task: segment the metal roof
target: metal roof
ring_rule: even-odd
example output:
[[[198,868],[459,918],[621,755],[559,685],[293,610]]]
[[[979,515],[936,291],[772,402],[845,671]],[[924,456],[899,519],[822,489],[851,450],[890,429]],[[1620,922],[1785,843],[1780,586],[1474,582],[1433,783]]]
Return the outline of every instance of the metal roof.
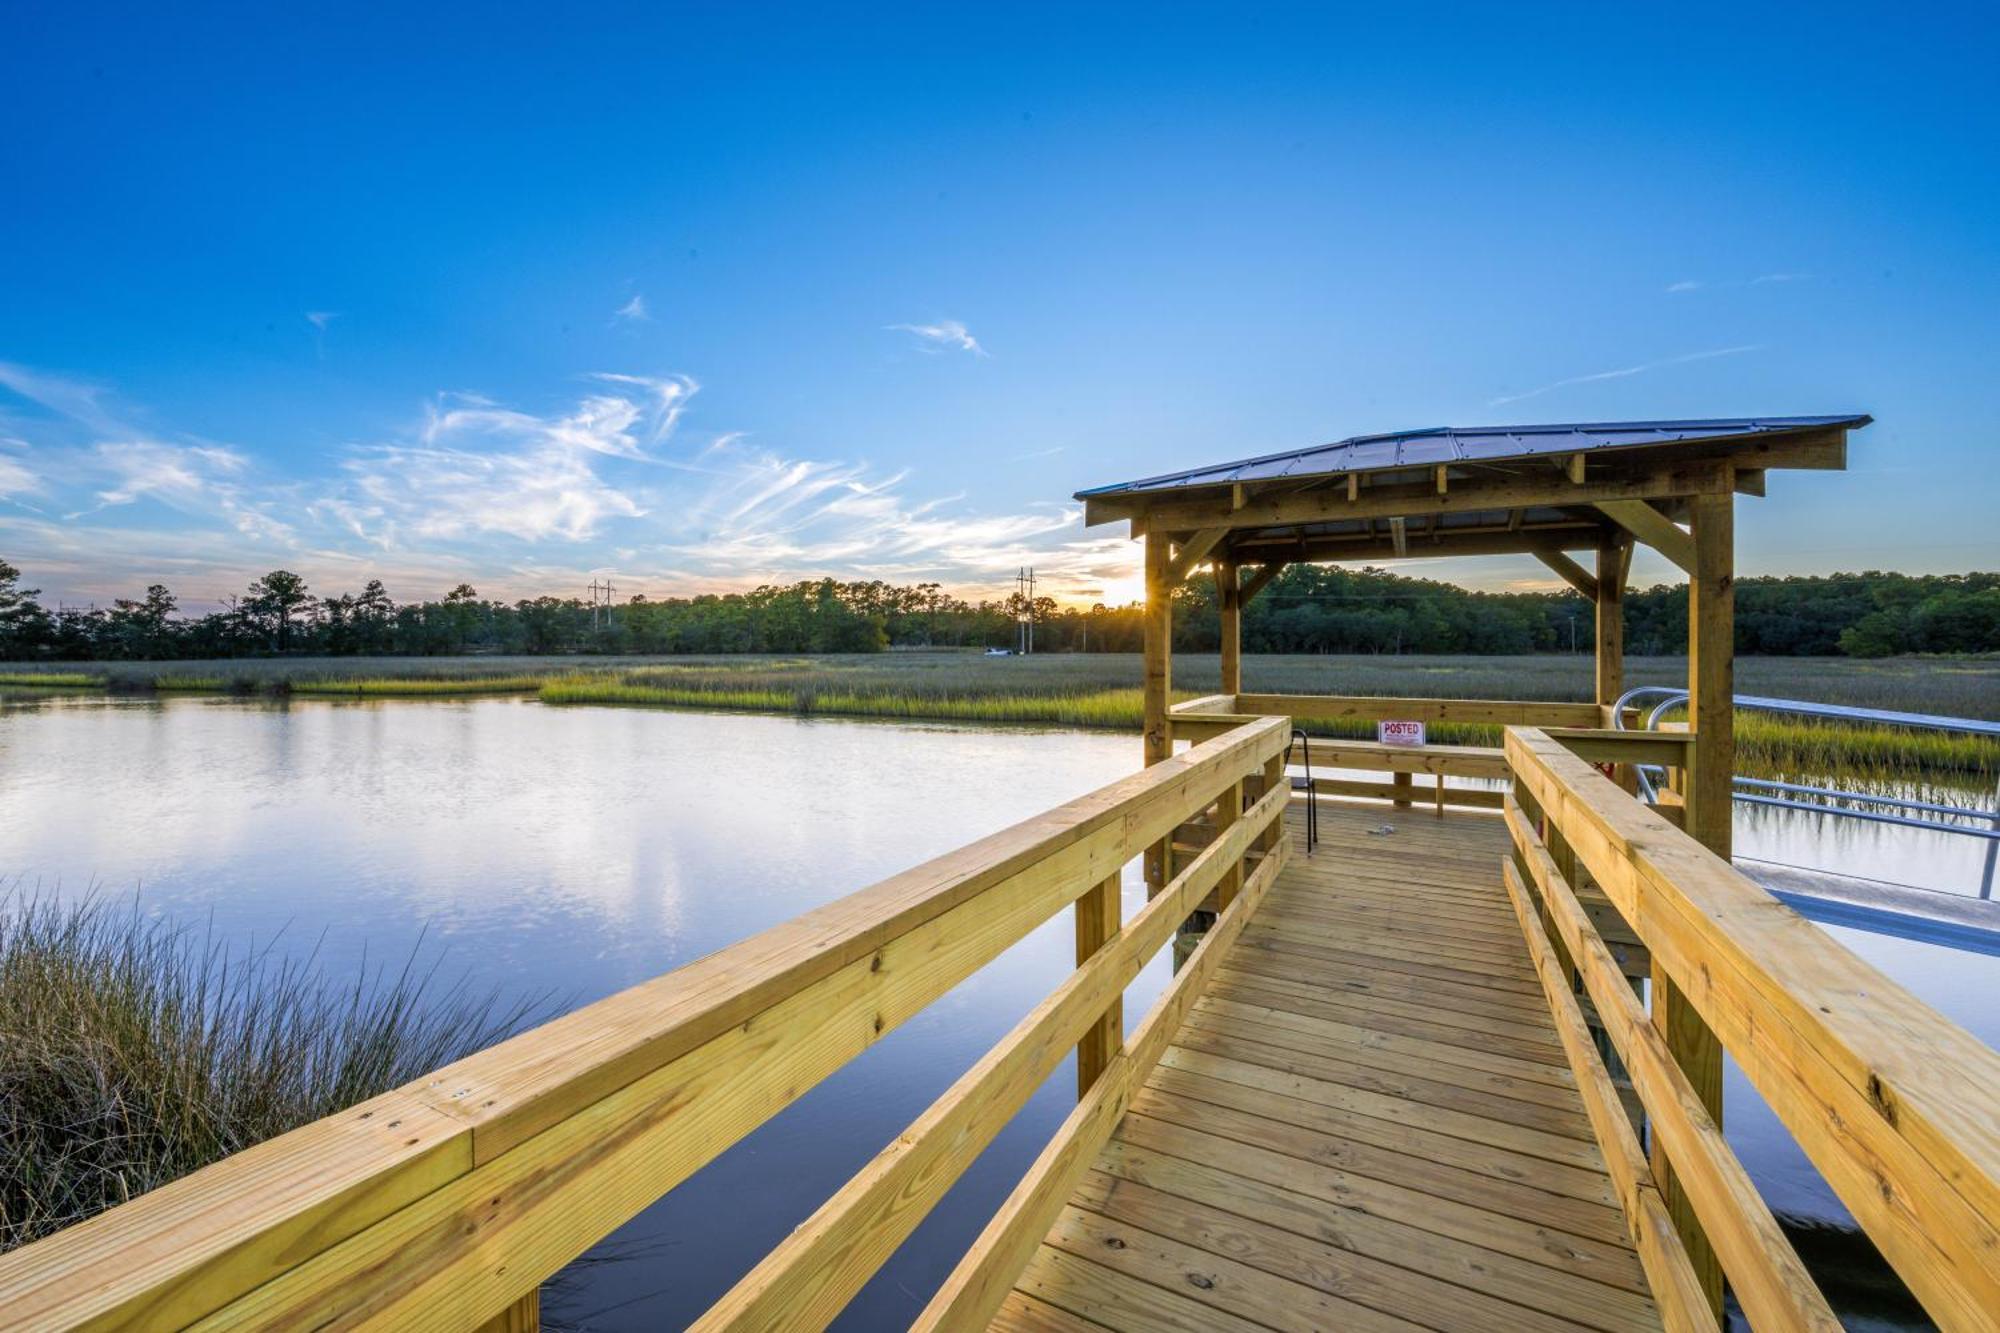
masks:
[[[1354,437],[1331,443],[1076,492],[1076,499],[1179,490],[1186,488],[1472,462],[1482,463],[1610,449],[1720,441],[1817,428],[1866,426],[1873,419],[1864,413],[1845,415],[1527,425],[1462,428],[1444,427]]]

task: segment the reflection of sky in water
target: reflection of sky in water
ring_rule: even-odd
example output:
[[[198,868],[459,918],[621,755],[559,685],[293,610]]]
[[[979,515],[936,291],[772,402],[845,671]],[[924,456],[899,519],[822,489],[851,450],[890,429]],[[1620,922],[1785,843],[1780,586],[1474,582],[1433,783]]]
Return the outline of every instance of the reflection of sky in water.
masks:
[[[222,940],[266,939],[282,930],[298,951],[315,944],[336,976],[362,955],[396,962],[423,930],[446,953],[444,970],[523,994],[550,990],[581,1003],[615,991],[1134,771],[1140,755],[1136,736],[537,705],[519,700],[365,703],[72,699],[0,711],[0,880],[126,894],[139,885],[149,909],[197,924],[210,915]],[[1072,969],[1073,929],[1064,912],[618,1233],[638,1258],[585,1270],[565,1309],[599,1329],[672,1327],[691,1319],[893,1136]],[[1073,1070],[1066,1064],[849,1311],[845,1327],[907,1323],[1074,1102]],[[1128,1021],[1135,1022],[1164,982],[1163,958],[1129,992]],[[1128,916],[1145,900],[1135,872],[1126,885]]]
[[[445,970],[518,993],[552,991],[581,1003],[615,991],[1125,774],[1138,766],[1134,736],[598,708],[549,708],[519,700],[358,703],[68,699],[0,710],[0,879],[126,893],[141,886],[147,907],[185,921],[212,917],[219,936],[234,943],[284,932],[298,950],[315,944],[336,974],[361,956],[397,961],[422,930],[445,952]],[[598,1328],[657,1327],[690,1319],[867,1159],[1069,971],[1073,942],[1064,913],[620,1232],[639,1257],[588,1270],[565,1308]],[[1072,1072],[1065,1066],[849,1311],[845,1328],[907,1322],[1072,1103]],[[1743,855],[1958,891],[1977,885],[1983,841],[1739,806],[1737,848]],[[1989,1043],[2000,1042],[1992,958],[1834,927],[1831,934]],[[1839,1204],[1732,1063],[1726,1095],[1728,1135],[1776,1209],[1810,1217],[1843,1218]],[[1135,1023],[1164,980],[1158,963],[1135,985],[1126,1014]],[[1128,916],[1144,898],[1128,873]]]

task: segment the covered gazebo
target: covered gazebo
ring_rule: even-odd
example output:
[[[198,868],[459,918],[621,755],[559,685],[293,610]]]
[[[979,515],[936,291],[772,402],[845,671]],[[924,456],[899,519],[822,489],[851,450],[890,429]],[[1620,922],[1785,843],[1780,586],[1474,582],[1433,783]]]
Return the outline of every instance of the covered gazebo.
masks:
[[[1688,576],[1688,732],[1672,747],[1677,788],[1658,809],[1726,861],[1732,853],[1735,496],[1762,496],[1773,469],[1844,469],[1848,433],[1872,420],[1856,415],[1442,428],[1366,436],[1081,491],[1087,526],[1125,520],[1145,543],[1144,758],[1148,767],[1171,757],[1177,727],[1193,740],[1254,713],[1351,720],[1446,720],[1561,729],[1577,754],[1632,755],[1631,744],[1592,733],[1615,725],[1623,681],[1623,596],[1634,542],[1650,545]],[[1326,698],[1245,693],[1240,637],[1242,609],[1290,563],[1531,554],[1594,603],[1596,633],[1594,702]],[[1205,566],[1214,573],[1220,610],[1221,696],[1175,707],[1171,700],[1172,590]],[[1696,1094],[1720,1124],[1723,1047],[1669,974],[1653,959],[1651,1017]],[[1434,774],[1439,813],[1443,814],[1446,774],[1488,778],[1508,772],[1500,751],[1439,745],[1426,753],[1358,743],[1337,749],[1336,766],[1357,762],[1395,775],[1391,798],[1402,804],[1414,771]],[[1721,1306],[1721,1271],[1656,1144],[1655,1168],[1717,1311]],[[1578,875],[1574,858],[1553,827],[1545,830],[1562,869],[1610,919],[1609,902]],[[1145,857],[1149,893],[1158,893],[1175,872],[1172,837]],[[1223,802],[1217,824],[1234,823],[1236,801]],[[1260,788],[1285,780],[1275,759]],[[1359,783],[1311,784],[1347,795]]]
[[[1593,602],[1596,609],[1595,703],[1606,713],[1623,691],[1622,600],[1633,542],[1645,542],[1685,572],[1689,580],[1689,724],[1694,733],[1684,815],[1690,832],[1727,858],[1732,770],[1734,497],[1763,494],[1772,469],[1843,469],[1848,431],[1870,424],[1870,416],[1829,416],[1653,421],[1430,429],[1354,437],[1324,445],[1201,467],[1079,492],[1087,526],[1124,520],[1145,544],[1144,747],[1149,766],[1171,754],[1171,591],[1205,565],[1218,582],[1221,638],[1221,691],[1241,695],[1241,611],[1288,563],[1532,554]]]

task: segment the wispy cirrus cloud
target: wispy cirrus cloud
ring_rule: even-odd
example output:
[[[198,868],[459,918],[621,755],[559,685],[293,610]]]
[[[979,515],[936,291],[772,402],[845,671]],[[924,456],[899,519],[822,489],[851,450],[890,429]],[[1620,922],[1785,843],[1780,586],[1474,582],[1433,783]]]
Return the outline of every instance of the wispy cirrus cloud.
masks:
[[[930,324],[914,324],[906,323],[887,326],[890,330],[909,333],[928,346],[926,350],[956,349],[983,357],[989,354],[972,335],[965,324],[957,320],[947,319]]]
[[[321,333],[325,332],[333,322],[340,317],[340,312],[330,311],[307,311],[304,315],[305,320]]]
[[[191,606],[235,590],[279,563],[333,589],[394,575],[400,595],[423,595],[469,580],[488,595],[572,594],[592,575],[614,570],[622,587],[663,597],[820,577],[939,582],[968,595],[1004,594],[1018,565],[1034,563],[1055,596],[1094,601],[1132,582],[1134,551],[1123,537],[1086,537],[1073,504],[1032,505],[1020,512],[985,512],[962,494],[921,494],[913,473],[771,446],[740,430],[688,438],[685,417],[700,388],[687,376],[604,372],[583,377],[584,388],[547,410],[462,392],[437,395],[402,430],[347,445],[314,473],[284,472],[255,448],[139,429],[102,388],[19,372],[9,385],[32,385],[41,414],[17,421],[0,398],[0,491],[50,493],[71,515],[59,525],[0,511],[0,545],[47,586],[73,596],[115,596],[154,578],[170,579]]]
[[[1499,396],[1488,400],[1488,406],[1499,406],[1537,397],[1564,388],[1591,383],[1632,377],[1667,367],[1739,355],[1762,350],[1762,344],[1749,344],[1710,349],[1603,371],[1568,377],[1519,393]]]
[[[633,323],[647,322],[652,318],[643,294],[634,294],[630,299],[613,312],[612,318],[614,322]]]
[[[1760,274],[1747,279],[1734,279],[1715,281],[1696,279],[1682,279],[1669,284],[1664,289],[1667,294],[1682,294],[1704,290],[1720,290],[1811,281],[1811,274],[1800,272],[1779,271]]]

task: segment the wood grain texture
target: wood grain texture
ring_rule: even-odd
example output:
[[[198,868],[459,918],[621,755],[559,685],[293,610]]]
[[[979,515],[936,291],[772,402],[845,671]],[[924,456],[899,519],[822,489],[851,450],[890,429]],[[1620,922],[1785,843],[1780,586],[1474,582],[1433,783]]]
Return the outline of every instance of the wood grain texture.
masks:
[[[1380,837],[1381,810],[1327,800],[1321,805],[1322,842],[1312,858],[1294,857],[1217,966],[1019,1278],[1018,1291],[1120,1330],[1198,1326],[1214,1310],[1267,1327],[1658,1328],[1642,1265],[1506,895],[1493,870],[1509,836],[1495,817],[1461,812]]]
[[[2000,1305],[2000,1076],[2000,1056],[1814,926],[1549,738],[1521,729],[1508,734],[1506,747],[1523,787],[1566,835],[1580,862],[1651,950],[1657,968],[1674,981],[1934,1319],[1947,1328],[1985,1328]]]

